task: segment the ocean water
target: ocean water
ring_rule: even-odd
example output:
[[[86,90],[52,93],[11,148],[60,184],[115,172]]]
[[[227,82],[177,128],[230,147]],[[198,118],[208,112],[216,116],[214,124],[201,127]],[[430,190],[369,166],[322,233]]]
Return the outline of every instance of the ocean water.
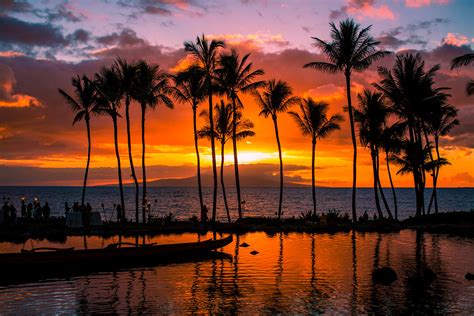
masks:
[[[148,188],[148,195],[151,206],[151,217],[160,217],[170,212],[178,219],[188,219],[194,215],[199,216],[199,201],[197,188]],[[35,197],[39,199],[41,203],[48,202],[51,208],[53,216],[64,216],[64,205],[67,201],[71,207],[74,201],[80,201],[82,187],[0,187],[0,198],[7,199],[14,203],[19,211],[21,198],[25,197],[27,201],[32,201]],[[244,216],[275,216],[278,208],[279,188],[242,188],[242,198],[244,202]],[[474,209],[474,188],[443,188],[438,190],[439,208],[441,212],[456,211],[469,211]],[[102,213],[102,218],[106,220],[115,220],[114,203],[119,203],[119,193],[118,188],[110,187],[91,187],[86,190],[86,201],[92,205],[93,209]],[[319,212],[327,212],[331,210],[351,213],[351,188],[317,188],[317,206]],[[301,212],[306,212],[312,209],[311,188],[285,188],[283,200],[283,217],[300,216]],[[399,218],[403,219],[415,215],[415,198],[413,189],[405,188],[396,189]],[[372,188],[358,188],[357,193],[357,208],[360,215],[366,210],[370,216],[375,212],[374,194]],[[127,213],[128,219],[134,219],[134,188],[124,188]],[[227,195],[231,213],[233,219],[237,218],[237,210],[235,188],[227,188]],[[222,221],[226,220],[224,205],[221,191],[218,191],[217,218]],[[212,188],[204,188],[204,201],[210,211],[212,203]],[[393,213],[394,209],[391,190],[384,189],[389,206]],[[431,190],[427,189],[425,195],[427,206],[429,201]]]
[[[474,241],[471,239],[404,230],[400,232],[386,234],[349,232],[330,234],[295,233],[268,235],[264,233],[250,233],[234,237],[234,242],[221,250],[229,257],[176,264],[159,265],[152,267],[119,270],[43,280],[33,283],[0,285],[0,314],[11,315],[102,314],[165,315],[203,315],[220,314],[267,315],[311,315],[315,314],[344,315],[470,315],[474,309],[474,281],[464,280],[466,272],[474,272]],[[67,237],[65,244],[43,241],[28,241],[26,245],[0,242],[0,252],[16,252],[25,246],[67,246],[97,248],[118,241],[117,236],[103,239],[102,237]],[[398,274],[398,280],[388,286],[374,284],[371,279],[373,269],[388,265]],[[169,243],[199,240],[196,234],[147,236],[145,242]],[[433,270],[437,277],[431,284],[419,281],[420,273],[427,268]],[[248,248],[238,247],[243,242],[250,244]],[[121,241],[135,242],[135,238],[125,238]],[[254,250],[259,251],[257,255],[250,254]],[[212,236],[201,236],[201,240]]]

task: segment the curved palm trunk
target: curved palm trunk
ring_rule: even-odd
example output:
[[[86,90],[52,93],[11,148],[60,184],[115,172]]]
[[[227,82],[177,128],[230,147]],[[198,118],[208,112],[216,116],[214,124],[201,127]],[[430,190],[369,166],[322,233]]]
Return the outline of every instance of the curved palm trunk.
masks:
[[[234,165],[235,179],[236,185],[236,189],[238,205],[238,213],[239,219],[242,219],[241,195],[240,186],[240,180],[238,163],[237,146],[236,132],[237,126],[237,116],[236,103],[235,96],[233,96],[232,99],[233,122],[232,127],[232,137],[233,145]]]
[[[213,195],[212,218],[212,222],[215,223],[216,219],[216,214],[217,192],[217,169],[216,160],[215,143],[214,128],[213,115],[212,94],[211,81],[208,84],[209,98],[208,96],[209,104],[209,118],[211,134],[211,148],[212,160],[213,182]]]
[[[231,219],[228,204],[226,194],[224,179],[224,149],[225,143],[221,141],[221,168],[220,172],[221,184],[224,202],[227,216],[229,224],[230,222],[231,224]]]
[[[383,214],[381,210],[379,198],[378,193],[378,180],[376,162],[376,155],[373,149],[371,149],[371,153],[373,172],[373,185],[374,195],[376,206],[377,211],[379,218],[383,218]]]
[[[130,100],[128,96],[126,98],[126,116],[127,134],[128,152],[131,171],[131,175],[134,182],[135,188],[135,217],[137,224],[139,221],[139,186],[134,167],[132,153],[131,139],[130,112],[129,114]]]
[[[202,211],[204,206],[203,202],[202,187],[201,177],[200,164],[200,157],[198,144],[197,123],[196,106],[197,105],[193,104],[193,122],[194,138],[194,142],[196,154],[197,162],[197,173],[198,187],[200,206],[200,210]]]
[[[350,120],[351,134],[353,149],[353,170],[352,193],[352,212],[353,222],[357,222],[356,203],[356,190],[357,168],[357,147],[355,131],[353,115],[353,110],[351,100],[351,89],[350,85],[351,79],[349,70],[345,72],[346,81],[346,86],[348,106],[349,118]]]
[[[280,169],[280,193],[279,200],[278,217],[279,221],[281,218],[282,210],[282,206],[283,186],[283,177],[284,179],[283,172],[283,167],[282,154],[280,141],[279,136],[277,120],[276,116],[271,117],[273,120],[275,131],[276,138],[277,142],[279,155]]]
[[[145,223],[146,221],[146,210],[147,188],[146,168],[145,159],[146,161],[145,152],[146,143],[145,140],[145,123],[146,105],[142,103],[141,110],[142,108],[141,117],[141,122],[142,128],[141,132],[142,142],[142,193],[142,222]]]
[[[117,117],[115,116],[112,117],[113,122],[114,134],[114,139],[115,151],[117,162],[118,175],[121,204],[122,210],[121,219],[116,219],[120,221],[127,219],[125,217],[125,207],[124,196],[122,178],[121,165],[121,161],[119,151],[118,140],[118,136]]]
[[[430,214],[433,202],[434,200],[435,204],[435,213],[438,213],[437,193],[436,184],[437,181],[436,176],[436,171],[434,168],[432,171],[432,180],[433,186],[429,204],[427,214]],[[426,130],[424,132],[425,139],[427,146],[430,146],[430,142]],[[434,158],[430,148],[429,153],[431,162],[434,166]]]
[[[434,178],[433,187],[433,192],[435,192],[435,212],[437,215],[438,211],[437,190],[437,182],[439,174],[440,168],[439,164],[436,168],[436,173]],[[440,161],[439,144],[439,139],[437,135],[434,136],[435,142],[435,148],[438,162]]]
[[[388,155],[388,151],[386,151],[386,160],[387,170],[391,187],[394,203],[394,207],[395,219],[398,220],[398,208],[396,194],[394,186],[392,179],[390,168],[389,160]]]
[[[313,215],[316,216],[316,194],[315,175],[315,165],[316,145],[316,140],[317,139],[313,138],[312,143],[312,185],[312,189],[313,209]]]
[[[81,200],[81,204],[83,205],[85,201],[85,195],[87,183],[89,167],[90,163],[91,149],[91,137],[90,126],[90,122],[89,117],[85,119],[86,124],[88,143],[88,147],[87,160],[84,177],[82,195]]]
[[[377,176],[377,178],[378,186],[382,200],[387,211],[388,215],[390,219],[393,219],[393,216],[390,209],[384,194],[380,179],[380,175],[379,168],[380,170],[379,158],[379,154],[377,150],[376,157]]]

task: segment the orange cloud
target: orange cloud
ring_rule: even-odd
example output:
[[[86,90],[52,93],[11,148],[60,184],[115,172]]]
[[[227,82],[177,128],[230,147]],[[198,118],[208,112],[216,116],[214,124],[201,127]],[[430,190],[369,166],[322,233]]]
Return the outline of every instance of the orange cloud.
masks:
[[[345,98],[345,89],[342,87],[331,83],[314,88],[303,92],[303,98],[311,97],[315,100],[321,101],[325,101],[329,103],[342,100]]]
[[[359,1],[350,0],[345,12],[351,15],[355,15],[360,21],[366,18],[386,20],[395,20],[395,15],[388,5],[382,5],[377,7],[370,1],[362,3]]]
[[[450,3],[452,1],[450,0],[405,0],[405,4],[407,7],[414,8],[418,8],[426,6],[429,6],[433,4],[445,5]]]
[[[247,46],[251,48],[258,49],[270,46],[281,48],[287,47],[289,45],[289,41],[285,40],[281,34],[273,34],[262,32],[256,32],[258,33],[244,35],[239,33],[235,34],[226,34],[214,35],[210,35],[207,37],[211,39],[215,39],[224,40],[227,44],[234,45],[242,45]]]
[[[4,52],[0,52],[0,57],[14,57],[25,56],[24,54],[20,52],[10,51],[2,51]]]
[[[455,33],[451,33],[449,32],[443,40],[442,43],[454,46],[461,47],[461,46],[469,44],[470,42],[474,42],[474,39],[469,39],[468,37],[461,34]]]

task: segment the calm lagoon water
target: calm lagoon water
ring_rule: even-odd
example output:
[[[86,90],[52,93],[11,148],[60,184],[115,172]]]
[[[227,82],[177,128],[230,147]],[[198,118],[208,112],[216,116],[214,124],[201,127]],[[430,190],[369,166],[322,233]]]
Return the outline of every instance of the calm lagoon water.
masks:
[[[400,232],[387,234],[367,233],[308,234],[298,233],[268,235],[264,233],[251,233],[235,237],[233,243],[225,247],[222,251],[230,255],[228,259],[216,259],[85,275],[64,279],[53,279],[27,284],[0,286],[0,314],[96,314],[100,313],[139,314],[319,314],[470,314],[474,309],[474,283],[464,279],[465,272],[474,272],[474,240],[405,230]],[[397,273],[399,279],[389,286],[375,285],[370,281],[373,268],[390,265]],[[97,237],[68,237],[66,245],[81,248],[86,244],[89,248],[100,247],[117,241],[117,237],[105,239]],[[198,240],[198,236],[194,234],[160,236],[147,238],[147,242],[167,243]],[[425,268],[431,268],[438,276],[430,285],[415,280],[416,276]],[[24,245],[9,243],[0,243],[0,252],[18,251]],[[46,241],[28,241],[25,246],[59,245]],[[237,247],[243,241],[251,245],[247,248]],[[260,251],[256,256],[249,253],[254,250]]]
[[[148,188],[148,197],[152,204],[151,215],[157,217],[172,212],[178,219],[187,219],[194,215],[199,216],[199,204],[197,188]],[[16,204],[19,210],[20,199],[24,197],[31,202],[36,196],[42,203],[48,202],[52,209],[52,216],[64,215],[64,203],[69,202],[70,207],[74,201],[80,201],[82,189],[78,187],[0,187],[0,197],[8,198]],[[242,188],[242,195],[244,202],[244,215],[251,216],[274,216],[278,208],[279,188]],[[474,209],[474,188],[461,188],[459,189],[439,189],[438,194],[440,211],[469,211]],[[351,188],[317,188],[318,211],[334,210],[350,213],[351,201]],[[90,202],[95,210],[101,211],[103,219],[114,219],[113,204],[119,202],[119,193],[117,188],[111,187],[93,187],[87,189],[86,201]],[[283,203],[283,216],[289,217],[293,216],[298,217],[301,213],[312,209],[311,188],[285,188]],[[415,213],[415,198],[413,189],[404,188],[396,190],[400,219],[406,218]],[[365,210],[370,214],[375,213],[373,190],[369,188],[359,188],[357,198],[358,211],[361,215]],[[125,188],[127,215],[129,219],[134,219],[134,188]],[[237,216],[235,188],[227,188],[228,199],[233,219]],[[219,191],[218,200],[218,219],[226,221],[222,196]],[[211,188],[204,188],[204,202],[211,210],[212,196]],[[392,195],[390,190],[384,189],[389,205],[393,210]],[[431,190],[427,189],[425,194],[428,206]]]

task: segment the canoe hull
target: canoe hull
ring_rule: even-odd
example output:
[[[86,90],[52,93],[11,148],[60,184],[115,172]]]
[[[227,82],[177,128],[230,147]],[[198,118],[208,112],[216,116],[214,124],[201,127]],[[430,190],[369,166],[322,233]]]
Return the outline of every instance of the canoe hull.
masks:
[[[113,269],[117,269],[130,266],[144,266],[155,263],[179,261],[202,257],[208,255],[232,242],[232,235],[228,237],[216,240],[209,240],[201,242],[156,245],[156,246],[117,248],[89,249],[68,251],[48,252],[10,253],[0,254],[0,275],[20,273],[25,274],[43,273],[50,271],[76,271],[80,270],[95,271],[103,270],[104,268]]]

